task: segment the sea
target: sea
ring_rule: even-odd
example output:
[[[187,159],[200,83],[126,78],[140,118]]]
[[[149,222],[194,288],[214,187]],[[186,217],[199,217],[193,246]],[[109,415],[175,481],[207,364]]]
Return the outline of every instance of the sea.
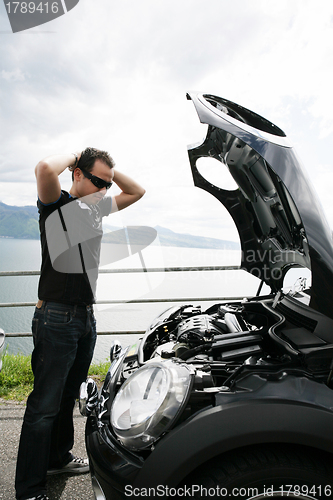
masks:
[[[116,338],[125,346],[133,343],[142,335],[126,333],[132,331],[145,331],[157,315],[180,301],[202,306],[203,310],[217,300],[227,297],[246,297],[255,295],[259,285],[258,279],[241,270],[222,271],[216,270],[196,271],[197,266],[240,266],[241,250],[192,248],[163,246],[157,240],[154,243],[102,268],[122,270],[158,268],[160,272],[118,273],[99,274],[96,297],[98,302],[105,301],[122,301],[115,304],[95,304],[95,310],[98,332],[117,332],[116,335],[98,335],[93,361],[97,363],[108,359],[112,340]],[[40,269],[40,241],[0,238],[0,271],[36,271]],[[38,276],[0,276],[0,304],[27,302],[37,302]],[[0,327],[6,332],[30,332],[34,306],[18,307],[7,307],[0,307]],[[33,345],[31,336],[6,338],[6,352],[28,354],[32,353]],[[136,300],[173,299],[173,303],[163,302],[132,303],[128,301]],[[168,272],[164,270],[171,267],[190,267],[192,271]]]

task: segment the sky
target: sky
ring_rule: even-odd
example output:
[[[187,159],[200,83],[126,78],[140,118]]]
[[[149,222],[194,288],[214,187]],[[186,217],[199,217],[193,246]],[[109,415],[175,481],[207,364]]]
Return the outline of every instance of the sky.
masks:
[[[73,9],[53,21],[19,33],[12,33],[4,3],[0,3],[0,120],[1,134],[0,163],[0,201],[10,205],[33,205],[37,202],[34,168],[38,161],[51,154],[78,151],[91,146],[109,151],[118,169],[136,179],[146,190],[146,195],[136,204],[113,217],[112,224],[160,226],[179,232],[237,241],[238,237],[228,213],[211,195],[194,187],[187,154],[187,145],[199,142],[205,137],[207,126],[199,123],[193,104],[185,98],[188,91],[200,91],[223,97],[250,109],[270,120],[283,130],[296,150],[319,196],[329,223],[333,227],[332,187],[333,183],[333,157],[331,151],[333,135],[333,3],[329,0],[81,0]],[[60,180],[64,189],[70,189],[70,172],[64,172]]]

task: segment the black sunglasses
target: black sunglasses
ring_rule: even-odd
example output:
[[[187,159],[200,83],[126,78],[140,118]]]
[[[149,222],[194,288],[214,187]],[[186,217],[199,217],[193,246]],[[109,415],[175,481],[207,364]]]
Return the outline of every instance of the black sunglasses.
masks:
[[[80,169],[85,177],[89,179],[97,188],[101,189],[105,188],[108,189],[112,186],[113,182],[108,182],[92,174],[81,168]]]

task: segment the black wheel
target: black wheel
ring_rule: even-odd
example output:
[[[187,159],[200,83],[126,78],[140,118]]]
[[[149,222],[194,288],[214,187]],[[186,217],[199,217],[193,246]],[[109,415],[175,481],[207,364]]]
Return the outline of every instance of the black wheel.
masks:
[[[232,498],[246,500],[267,500],[271,498],[285,498],[302,500],[327,499],[333,497],[333,464],[330,455],[297,447],[285,445],[269,445],[241,449],[211,460],[188,476],[179,490],[180,495],[189,498],[204,500],[215,498]]]

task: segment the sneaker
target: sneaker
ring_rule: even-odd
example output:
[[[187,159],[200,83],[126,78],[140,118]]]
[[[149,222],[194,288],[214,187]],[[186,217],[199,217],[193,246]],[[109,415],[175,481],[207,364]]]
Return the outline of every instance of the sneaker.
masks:
[[[78,457],[73,456],[72,460],[64,466],[60,468],[49,469],[46,474],[50,475],[64,473],[80,474],[89,472],[90,468],[89,467],[89,462],[87,458],[83,459]]]

